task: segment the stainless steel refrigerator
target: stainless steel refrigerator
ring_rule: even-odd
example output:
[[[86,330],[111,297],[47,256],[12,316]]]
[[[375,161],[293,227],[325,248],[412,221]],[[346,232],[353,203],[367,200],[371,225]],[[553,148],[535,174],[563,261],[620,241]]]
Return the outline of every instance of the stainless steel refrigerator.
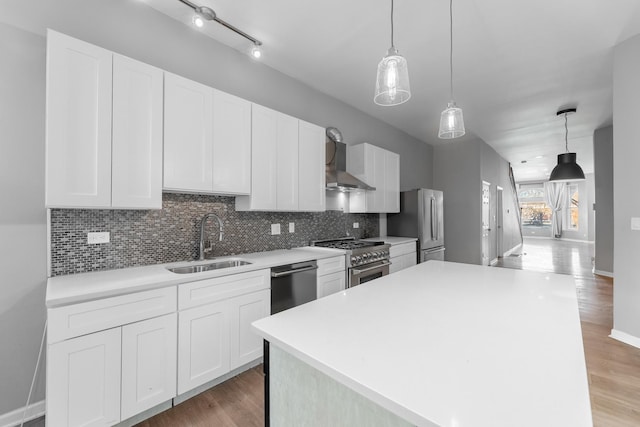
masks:
[[[400,199],[400,213],[387,215],[387,234],[391,236],[412,237],[418,238],[417,263],[423,262],[431,259],[444,260],[445,249],[444,244],[443,211],[443,192],[438,190],[424,189],[418,189],[409,191],[401,192]]]

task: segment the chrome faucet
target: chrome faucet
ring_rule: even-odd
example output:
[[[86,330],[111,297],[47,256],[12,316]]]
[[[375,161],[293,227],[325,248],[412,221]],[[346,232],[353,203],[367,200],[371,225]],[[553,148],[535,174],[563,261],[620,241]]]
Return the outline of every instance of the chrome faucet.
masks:
[[[206,213],[202,219],[199,226],[200,228],[199,254],[199,260],[205,260],[205,253],[213,250],[213,246],[212,244],[207,248],[205,250],[204,232],[206,221],[211,217],[217,219],[219,227],[219,241],[223,241],[223,224],[220,218],[214,213]]]

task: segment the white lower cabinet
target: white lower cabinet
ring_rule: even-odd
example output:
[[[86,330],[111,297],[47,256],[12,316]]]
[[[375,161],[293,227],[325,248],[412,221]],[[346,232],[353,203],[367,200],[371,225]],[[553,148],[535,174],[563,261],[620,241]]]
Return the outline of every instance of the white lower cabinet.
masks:
[[[179,313],[178,326],[178,394],[182,394],[199,386],[207,383],[233,370],[262,357],[262,339],[251,330],[251,323],[270,315],[270,269],[182,284],[179,295],[179,306],[184,309]],[[205,305],[191,307],[199,301],[207,301]],[[218,294],[219,301],[210,301]]]
[[[121,394],[121,328],[118,327],[49,345],[47,356],[47,377],[46,418],[47,426],[53,427],[62,426],[109,426],[120,422]]]
[[[317,298],[321,298],[343,290],[346,288],[346,274],[345,270],[346,266],[346,260],[344,255],[340,255],[332,258],[320,259],[317,262],[318,267],[317,274]]]
[[[178,353],[178,394],[184,393],[198,386],[206,383],[228,372],[229,368],[229,301],[224,301],[190,309],[180,312],[178,334],[179,338]]]
[[[177,316],[175,312],[161,317],[131,324],[122,327],[122,378],[121,401],[121,419],[126,419],[171,399],[176,396],[176,384]]]
[[[230,309],[231,314],[230,319],[230,369],[235,369],[263,356],[263,339],[253,331],[251,327],[251,323],[270,315],[270,289],[268,289],[237,297],[231,300]]]
[[[390,250],[390,260],[391,264],[389,268],[389,272],[390,274],[417,264],[416,241],[398,244],[391,245]]]

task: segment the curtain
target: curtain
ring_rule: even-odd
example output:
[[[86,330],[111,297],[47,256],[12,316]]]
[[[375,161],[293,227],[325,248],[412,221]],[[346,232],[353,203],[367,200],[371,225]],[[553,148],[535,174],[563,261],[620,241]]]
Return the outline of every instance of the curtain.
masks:
[[[545,182],[544,185],[546,203],[548,204],[552,211],[552,235],[556,238],[560,238],[562,234],[562,213],[567,203],[567,195],[565,183],[553,182]]]

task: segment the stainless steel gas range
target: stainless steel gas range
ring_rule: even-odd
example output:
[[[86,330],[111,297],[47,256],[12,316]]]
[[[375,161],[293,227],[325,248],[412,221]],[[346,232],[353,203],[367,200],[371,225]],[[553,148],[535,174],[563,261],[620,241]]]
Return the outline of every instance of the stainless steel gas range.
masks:
[[[347,286],[352,287],[389,274],[390,257],[389,252],[389,245],[381,241],[377,242],[357,240],[353,237],[343,237],[345,238],[311,241],[311,246],[317,246],[344,250],[346,254],[347,275],[348,281]]]

